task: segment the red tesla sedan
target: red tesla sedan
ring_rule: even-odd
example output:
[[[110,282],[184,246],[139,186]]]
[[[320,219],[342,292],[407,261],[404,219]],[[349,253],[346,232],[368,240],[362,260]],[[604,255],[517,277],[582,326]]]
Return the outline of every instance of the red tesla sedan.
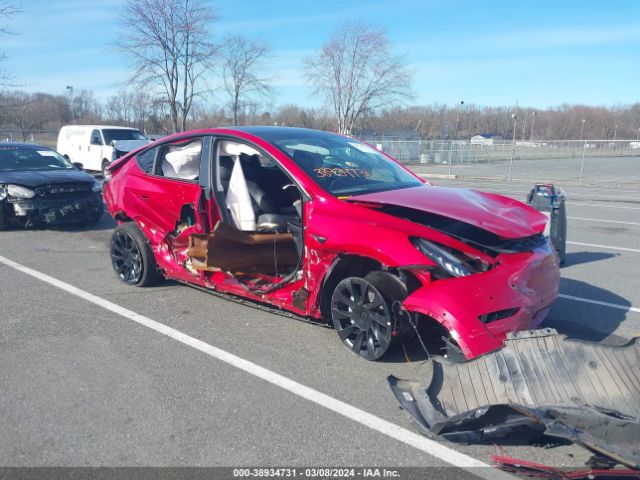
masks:
[[[190,131],[164,138],[127,155],[113,164],[103,192],[109,211],[118,224],[112,235],[110,253],[115,274],[128,285],[147,286],[163,277],[241,297],[334,326],[341,341],[360,357],[371,360],[382,358],[400,333],[422,323],[450,354],[472,358],[500,347],[508,332],[538,327],[558,293],[559,273],[556,255],[544,233],[546,217],[528,206],[506,197],[473,190],[431,186],[383,153],[352,138],[315,130],[279,127],[240,127]]]

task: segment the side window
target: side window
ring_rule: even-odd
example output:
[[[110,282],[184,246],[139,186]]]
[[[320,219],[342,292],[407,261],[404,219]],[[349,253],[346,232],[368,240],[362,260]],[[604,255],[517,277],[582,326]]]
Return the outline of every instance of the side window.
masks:
[[[203,146],[202,138],[189,139],[159,147],[159,151],[156,164],[156,174],[169,178],[193,181],[197,181],[199,177]]]
[[[100,132],[97,130],[93,130],[91,134],[90,143],[92,145],[102,145],[102,141],[101,139]]]
[[[147,173],[152,173],[155,159],[158,148],[154,148],[137,155],[135,158],[137,163],[141,170]]]

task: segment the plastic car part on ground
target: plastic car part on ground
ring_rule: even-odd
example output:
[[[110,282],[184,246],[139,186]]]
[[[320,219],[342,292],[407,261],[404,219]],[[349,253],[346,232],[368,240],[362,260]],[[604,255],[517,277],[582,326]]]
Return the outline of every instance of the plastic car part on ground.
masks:
[[[389,377],[390,385],[396,397],[426,435],[437,435],[454,442],[465,443],[498,442],[502,444],[516,444],[543,435],[569,440],[630,467],[640,468],[640,377],[637,367],[640,363],[640,344],[635,338],[622,347],[567,339],[552,329],[509,334],[503,348],[467,362],[454,363],[442,358],[433,358],[432,377],[427,388],[418,383]]]
[[[570,471],[561,470],[545,465],[509,457],[494,455],[491,462],[498,468],[506,472],[517,474],[521,476],[555,480],[572,480],[627,479],[640,479],[640,474],[639,470],[603,468],[593,468]]]

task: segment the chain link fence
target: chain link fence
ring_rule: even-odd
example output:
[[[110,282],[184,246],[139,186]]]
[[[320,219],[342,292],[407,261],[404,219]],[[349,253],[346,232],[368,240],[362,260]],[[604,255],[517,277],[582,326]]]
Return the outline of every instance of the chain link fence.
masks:
[[[33,130],[25,131],[6,129],[0,129],[0,141],[4,142],[9,141],[35,143],[47,146],[55,149],[57,142],[57,138],[59,130]]]
[[[541,182],[554,181],[589,183],[603,183],[636,184],[640,187],[640,140],[584,140],[534,141],[498,142],[489,140],[477,142],[466,140],[399,140],[386,137],[370,137],[363,139],[408,166],[416,173],[425,175],[516,180],[521,179]],[[26,141],[56,147],[58,130],[35,130],[24,133],[18,130],[0,129],[0,141],[23,141],[26,134]]]
[[[538,181],[572,181],[586,183],[640,183],[640,141],[626,140],[540,141],[490,142],[419,140],[395,140],[374,138],[367,141],[409,167],[416,173],[430,175],[450,175],[458,177],[491,178],[511,180],[522,179]]]

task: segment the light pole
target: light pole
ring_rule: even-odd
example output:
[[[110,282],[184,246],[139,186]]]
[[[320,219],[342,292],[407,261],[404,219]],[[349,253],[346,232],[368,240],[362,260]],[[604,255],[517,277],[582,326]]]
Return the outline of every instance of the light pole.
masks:
[[[457,140],[458,134],[458,126],[460,110],[464,104],[464,100],[460,101],[460,108],[459,106],[456,110],[455,130],[454,139],[455,140]]]
[[[615,141],[617,138],[617,132],[618,126],[616,123],[614,130],[614,136],[613,140]]]
[[[534,135],[534,128],[535,118],[538,112],[534,111],[532,113],[532,121],[531,128],[530,141],[533,141]]]
[[[516,108],[515,113],[511,114],[513,121],[513,131],[512,148],[508,176],[508,180],[511,181],[512,177],[512,172],[513,164],[515,153],[516,135],[517,117],[517,111],[518,105],[516,101]]]
[[[584,127],[586,119],[582,119],[581,122],[580,140],[580,142],[582,142],[583,136]]]
[[[636,140],[640,140],[640,126],[637,130],[637,133]]]
[[[65,89],[69,91],[69,105],[72,119],[72,123],[74,123],[74,114],[73,103],[74,87],[69,85],[65,87],[67,88]]]

